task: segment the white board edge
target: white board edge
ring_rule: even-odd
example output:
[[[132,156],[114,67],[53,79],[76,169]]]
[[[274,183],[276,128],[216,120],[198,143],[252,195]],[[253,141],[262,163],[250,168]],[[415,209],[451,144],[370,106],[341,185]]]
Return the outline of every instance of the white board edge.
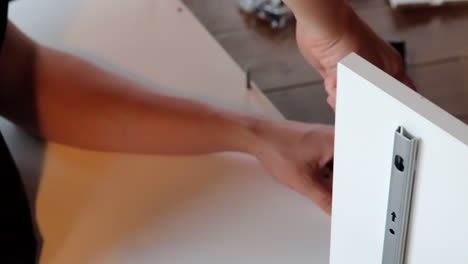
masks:
[[[364,78],[369,82],[411,109],[432,123],[448,133],[452,136],[466,145],[468,145],[468,126],[460,120],[456,118],[432,102],[422,96],[377,67],[367,61],[355,53],[352,53],[339,62],[338,67],[345,67],[354,72],[358,75]]]

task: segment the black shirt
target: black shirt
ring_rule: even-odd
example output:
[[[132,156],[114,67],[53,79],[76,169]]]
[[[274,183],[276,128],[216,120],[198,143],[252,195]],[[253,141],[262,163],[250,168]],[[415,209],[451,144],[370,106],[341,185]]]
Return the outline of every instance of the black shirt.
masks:
[[[0,134],[0,264],[34,264],[36,260],[36,253],[37,243],[34,234],[31,215],[27,199],[19,173],[9,152],[2,135]],[[0,0],[0,48],[3,46],[5,31],[7,23],[8,0]]]

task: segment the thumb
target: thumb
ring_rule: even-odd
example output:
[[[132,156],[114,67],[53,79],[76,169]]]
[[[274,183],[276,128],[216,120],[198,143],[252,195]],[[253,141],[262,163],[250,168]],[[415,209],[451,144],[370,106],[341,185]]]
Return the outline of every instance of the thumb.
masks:
[[[301,192],[304,195],[313,201],[324,211],[329,215],[331,215],[332,201],[332,192],[331,188],[327,187],[327,183],[325,182],[329,179],[324,179],[323,176],[324,174],[317,173],[313,176],[309,175],[305,175],[302,177],[306,178],[305,183]]]
[[[329,215],[331,215],[332,203],[332,192],[330,189],[326,188],[325,184],[321,183],[314,185],[313,188],[309,193],[308,197],[312,200],[325,212]]]

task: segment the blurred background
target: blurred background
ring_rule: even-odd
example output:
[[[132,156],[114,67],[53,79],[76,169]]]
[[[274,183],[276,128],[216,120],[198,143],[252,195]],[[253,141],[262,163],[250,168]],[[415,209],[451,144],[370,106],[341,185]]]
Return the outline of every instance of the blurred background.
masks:
[[[325,101],[326,97],[321,78],[303,59],[296,47],[294,21],[290,21],[284,28],[272,29],[269,24],[260,21],[240,11],[239,0],[183,0],[186,4],[215,38],[242,68],[250,68],[252,81],[258,85],[281,112],[289,119],[311,122],[334,123],[333,112]],[[421,94],[458,118],[468,124],[468,5],[464,4],[430,7],[424,6],[399,8],[395,10],[390,7],[388,0],[349,0],[351,5],[361,18],[385,39],[389,41],[403,41],[406,45],[406,59],[409,73]]]

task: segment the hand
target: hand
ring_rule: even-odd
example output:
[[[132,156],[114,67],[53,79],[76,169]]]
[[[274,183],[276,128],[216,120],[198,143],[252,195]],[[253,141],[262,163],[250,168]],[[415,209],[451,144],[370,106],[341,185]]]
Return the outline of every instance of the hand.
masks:
[[[339,0],[313,1],[322,5],[328,5],[321,9],[316,6],[311,6],[310,1],[306,0],[288,0],[293,10],[297,10],[297,39],[298,45],[303,55],[311,65],[317,69],[324,79],[325,87],[328,94],[328,103],[334,108],[336,103],[337,63],[353,51],[384,71],[396,78],[414,90],[415,86],[405,72],[404,64],[401,57],[398,52],[391,47],[387,42],[382,39],[364,22],[357,16],[347,3]],[[336,5],[333,10],[329,10],[328,7],[332,2]],[[327,13],[321,16],[316,12]]]
[[[330,165],[333,159],[334,131],[333,126],[303,124],[298,122],[288,121],[266,121],[258,126],[257,130],[262,142],[254,153],[262,164],[276,180],[306,196],[312,200],[327,213],[331,215],[331,202],[332,198]]]

